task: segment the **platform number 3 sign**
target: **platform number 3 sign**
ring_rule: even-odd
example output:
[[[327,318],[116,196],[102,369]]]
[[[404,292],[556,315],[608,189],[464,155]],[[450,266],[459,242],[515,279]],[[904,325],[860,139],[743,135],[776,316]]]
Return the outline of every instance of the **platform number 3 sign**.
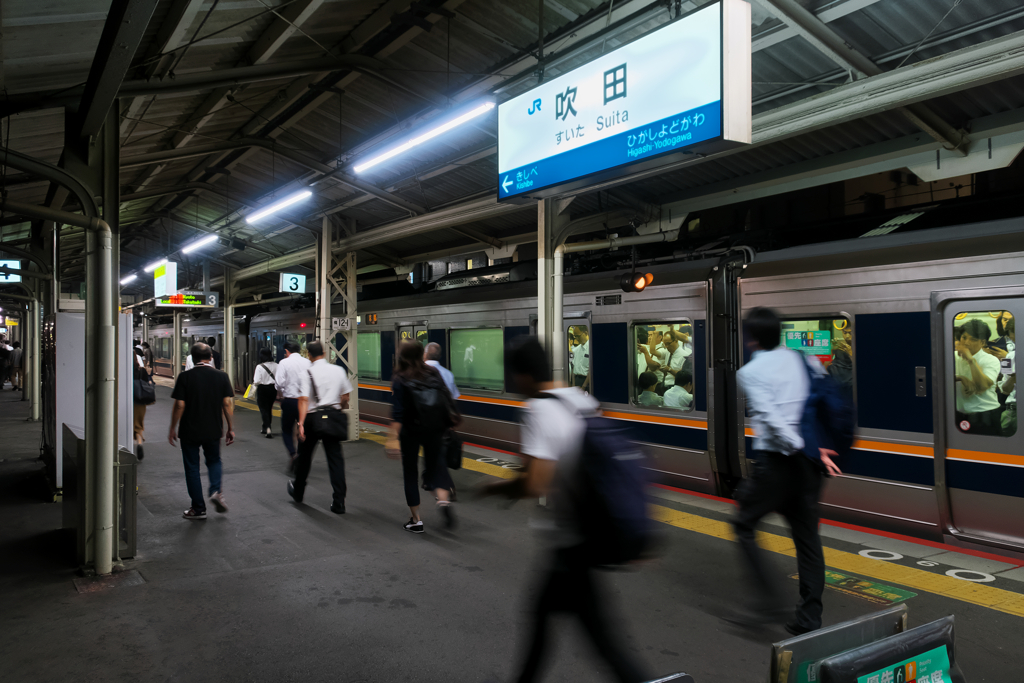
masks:
[[[280,273],[279,291],[282,292],[296,294],[301,294],[305,293],[306,287],[306,276],[300,274]]]

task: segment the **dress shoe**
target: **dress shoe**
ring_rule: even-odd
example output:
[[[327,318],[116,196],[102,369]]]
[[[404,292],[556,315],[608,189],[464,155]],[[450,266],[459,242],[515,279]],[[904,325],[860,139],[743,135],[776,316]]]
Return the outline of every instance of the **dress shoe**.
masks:
[[[334,502],[330,507],[331,512],[338,514],[345,514],[346,510],[344,503],[340,503]]]
[[[302,502],[302,497],[296,495],[295,487],[293,480],[289,480],[287,484],[287,491],[290,497],[292,497],[295,502],[300,503]]]

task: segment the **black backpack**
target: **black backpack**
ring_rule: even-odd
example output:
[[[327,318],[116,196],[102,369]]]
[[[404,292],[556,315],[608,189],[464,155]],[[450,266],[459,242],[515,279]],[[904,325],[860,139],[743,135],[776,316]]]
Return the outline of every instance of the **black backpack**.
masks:
[[[405,388],[409,393],[414,409],[413,424],[422,432],[441,432],[447,430],[455,424],[455,406],[438,372],[434,371],[426,374],[424,378],[419,380],[408,380],[404,382]]]
[[[9,360],[11,352],[0,342],[0,361],[5,361]]]
[[[631,440],[627,429],[619,422],[603,417],[599,413],[583,414],[563,399],[563,405],[584,420],[586,424],[578,465],[567,487],[578,529],[583,537],[588,557],[595,565],[621,565],[640,558],[653,548],[654,542],[653,526],[648,516],[647,477],[644,469],[645,457],[637,445]],[[559,398],[551,393],[542,397]]]

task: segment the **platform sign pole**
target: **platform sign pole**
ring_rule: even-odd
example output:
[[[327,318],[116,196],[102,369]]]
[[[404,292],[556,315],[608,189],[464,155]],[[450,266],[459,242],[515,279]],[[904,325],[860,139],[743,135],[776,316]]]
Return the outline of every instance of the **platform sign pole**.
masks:
[[[176,310],[173,314],[172,362],[172,378],[176,381],[181,371],[182,358],[181,351],[182,321],[182,313]]]
[[[331,351],[337,351],[334,347],[331,320],[331,302],[333,298],[329,275],[333,261],[334,226],[331,218],[325,215],[322,219],[322,230],[319,240],[320,251],[317,263],[316,272],[318,288],[317,292],[318,306],[318,336],[323,344],[327,361],[331,362]]]
[[[223,346],[221,350],[223,369],[227,372],[232,387],[237,388],[235,383],[236,375],[234,352],[235,346],[234,314],[235,310],[236,288],[233,272],[225,267],[224,274],[224,296],[223,307],[224,317]]]
[[[547,198],[537,201],[538,217],[537,221],[538,247],[538,302],[536,335],[550,355],[554,365],[560,362],[558,358],[552,355],[555,344],[555,335],[560,334],[561,321],[554,321],[554,304],[553,269],[554,249],[558,244],[558,236],[569,220],[567,212],[560,211],[561,203],[555,198]]]

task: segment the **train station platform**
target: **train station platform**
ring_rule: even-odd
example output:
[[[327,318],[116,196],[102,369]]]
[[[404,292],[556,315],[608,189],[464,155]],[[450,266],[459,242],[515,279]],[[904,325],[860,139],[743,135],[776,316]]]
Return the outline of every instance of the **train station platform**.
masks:
[[[0,393],[0,516],[0,621],[5,635],[0,650],[4,680],[247,681],[447,681],[494,683],[508,680],[521,643],[520,630],[540,548],[529,523],[535,506],[524,501],[510,507],[492,500],[474,501],[468,492],[496,476],[514,476],[515,457],[470,446],[463,469],[452,473],[462,495],[457,507],[459,527],[447,533],[424,499],[426,534],[412,535],[401,528],[407,517],[399,463],[383,456],[382,428],[369,425],[364,440],[344,446],[349,489],[346,515],[332,515],[325,462],[317,455],[304,505],[294,504],[286,493],[285,453],[280,439],[260,436],[257,411],[236,410],[237,443],[223,449],[225,495],[230,511],[194,523],[180,517],[188,504],[179,450],[165,442],[171,403],[167,387],[157,388],[158,402],[148,410],[146,455],[138,474],[138,556],[123,565],[139,578],[105,590],[79,592],[61,531],[61,505],[49,502],[38,451],[38,424],[24,422],[28,408],[14,391]],[[730,502],[657,487],[651,514],[662,524],[666,542],[662,556],[638,570],[604,574],[624,636],[653,675],[685,670],[697,683],[765,680],[769,662],[769,644],[788,637],[780,626],[746,630],[721,619],[743,594],[744,579],[727,526]],[[822,525],[831,588],[825,593],[825,623],[832,624],[875,611],[885,604],[906,602],[912,627],[954,613],[958,638],[957,658],[969,681],[1011,680],[1020,660],[1019,633],[1024,615],[1024,568],[1009,559],[832,524]],[[611,680],[574,627],[555,630],[556,645],[545,680],[567,682]],[[792,544],[778,520],[765,525],[762,541],[781,571],[796,575]]]

